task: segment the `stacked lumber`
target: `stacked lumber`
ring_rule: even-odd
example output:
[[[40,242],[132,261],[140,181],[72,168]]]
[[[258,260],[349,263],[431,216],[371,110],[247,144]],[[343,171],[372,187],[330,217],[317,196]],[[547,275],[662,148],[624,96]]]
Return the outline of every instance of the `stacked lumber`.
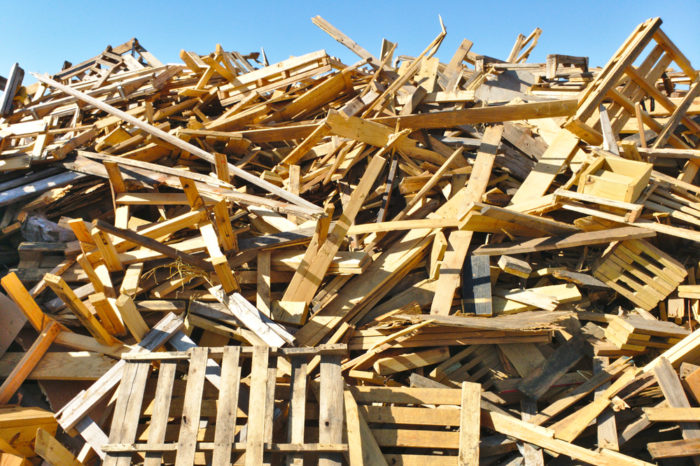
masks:
[[[181,50],[181,64],[163,64],[134,39],[50,76],[38,73],[29,85],[18,63],[4,80],[0,114],[0,286],[0,427],[1,461],[8,464],[164,464],[351,464],[444,465],[579,463],[636,466],[667,458],[700,459],[700,283],[700,186],[697,181],[700,164],[700,76],[653,17],[638,26],[603,68],[589,67],[588,58],[552,53],[543,64],[527,62],[542,30],[519,36],[505,60],[478,54],[479,45],[464,39],[447,64],[435,57],[447,33],[442,21],[436,38],[415,56],[396,55],[397,44],[385,40],[377,57],[319,16],[312,22],[359,57],[350,66],[320,50],[271,64],[263,53],[243,54],[217,46],[210,54]]]

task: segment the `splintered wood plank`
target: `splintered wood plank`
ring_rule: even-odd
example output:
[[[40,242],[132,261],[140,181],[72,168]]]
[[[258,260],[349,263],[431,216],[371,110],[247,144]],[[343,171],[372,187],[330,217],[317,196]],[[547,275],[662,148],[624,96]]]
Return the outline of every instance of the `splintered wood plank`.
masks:
[[[310,303],[319,287],[332,261],[362,205],[379,174],[383,170],[386,159],[380,156],[373,157],[349,200],[345,205],[341,217],[337,220],[324,241],[320,242],[317,249],[311,250],[314,245],[310,245],[304,257],[301,267],[297,270],[283,296],[282,301],[301,301]]]
[[[477,466],[479,462],[480,419],[481,385],[477,383],[462,382],[462,390],[459,445],[459,455],[458,464],[461,466]]]
[[[471,255],[465,259],[464,268],[462,276],[462,295],[461,299],[462,309],[464,313],[472,313],[482,316],[491,316],[493,313],[491,289],[490,260],[487,256],[475,256]]]
[[[37,430],[35,442],[34,451],[49,464],[64,466],[83,466],[83,463],[75,458],[75,456],[58,441],[47,431],[41,428]]]
[[[662,357],[654,367],[653,371],[659,385],[669,406],[677,408],[690,408],[690,404],[676,372],[670,362],[666,358]],[[695,440],[700,439],[700,423],[694,422],[685,422],[679,423],[682,433],[684,440]],[[700,459],[700,455],[695,455],[693,460],[697,463]]]
[[[191,350],[191,354],[187,378],[187,384],[184,398],[175,464],[177,466],[191,466],[194,462],[197,440],[197,435],[199,430],[202,395],[204,387],[209,349],[204,347],[196,347]]]
[[[46,274],[44,279],[52,290],[66,305],[71,310],[90,333],[99,343],[109,346],[120,342],[110,334],[107,331],[87,308],[62,278],[51,274]]]
[[[321,360],[320,368],[319,431],[319,443],[342,443],[344,418],[343,395],[343,381],[341,369],[341,357],[334,355],[324,355]],[[319,457],[319,466],[340,466],[342,462],[342,455],[335,453],[321,453]]]
[[[248,415],[248,426],[246,442],[245,462],[246,466],[257,466],[263,464],[264,448],[265,418],[267,395],[267,380],[269,360],[269,348],[256,345],[253,350],[251,376],[250,393]]]
[[[212,460],[212,466],[228,466],[231,462],[232,444],[234,440],[237,411],[241,369],[239,364],[240,356],[240,347],[234,347],[226,346],[224,350],[222,361],[222,383],[219,393],[219,401],[217,407],[216,427]]]
[[[586,341],[581,335],[577,335],[557,349],[538,370],[533,371],[529,376],[524,378],[518,386],[518,390],[527,396],[535,400],[540,398],[552,385],[584,356]]]
[[[5,380],[0,387],[0,405],[7,404],[15,393],[39,362],[51,345],[57,336],[62,330],[62,326],[55,321],[51,321],[41,332],[39,336]]]
[[[149,360],[144,362],[131,362],[126,364],[118,391],[109,438],[109,444],[131,444],[135,442],[146,384],[151,368]],[[127,466],[131,464],[132,453],[124,453],[122,454],[108,454],[104,462],[105,466]]]
[[[168,424],[173,387],[177,366],[177,361],[160,361],[159,371],[151,417],[147,445],[153,445],[165,442],[167,424]],[[162,454],[159,452],[146,452],[143,466],[157,466],[162,464]]]
[[[304,357],[294,357],[291,361],[292,366],[291,379],[291,396],[288,420],[287,442],[294,444],[304,444],[304,438],[305,416],[306,408],[307,378],[308,360]],[[286,464],[296,466],[303,465],[303,457],[300,455],[288,455]]]

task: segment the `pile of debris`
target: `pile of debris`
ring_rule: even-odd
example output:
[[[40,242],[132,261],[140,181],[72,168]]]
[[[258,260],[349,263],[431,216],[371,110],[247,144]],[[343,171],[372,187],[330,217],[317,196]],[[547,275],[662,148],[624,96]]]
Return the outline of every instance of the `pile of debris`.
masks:
[[[418,56],[394,56],[397,45],[385,40],[377,58],[319,16],[313,22],[361,58],[349,67],[321,50],[269,65],[264,52],[242,55],[219,47],[208,56],[182,50],[182,64],[162,64],[135,39],[53,75],[34,75],[38,82],[22,87],[24,71],[16,64],[6,80],[0,110],[0,262],[7,272],[0,281],[0,370],[0,446],[3,464],[33,464],[40,457],[51,464],[246,464],[399,465],[552,464],[641,465],[660,458],[700,457],[700,329],[700,317],[700,184],[699,74],[653,18],[639,25],[603,68],[588,68],[588,58],[550,54],[544,64],[526,62],[542,31],[519,37],[505,61],[477,54],[478,47],[465,38],[447,65],[434,56],[446,35],[445,27]]]

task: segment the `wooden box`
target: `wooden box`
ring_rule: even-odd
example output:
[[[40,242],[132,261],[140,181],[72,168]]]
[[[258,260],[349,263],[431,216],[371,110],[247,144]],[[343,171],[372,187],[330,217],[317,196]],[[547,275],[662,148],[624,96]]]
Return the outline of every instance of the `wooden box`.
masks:
[[[639,196],[647,185],[652,171],[652,164],[613,157],[599,157],[590,166],[583,171],[579,179],[578,192],[598,196],[608,199],[629,202],[634,202]]]

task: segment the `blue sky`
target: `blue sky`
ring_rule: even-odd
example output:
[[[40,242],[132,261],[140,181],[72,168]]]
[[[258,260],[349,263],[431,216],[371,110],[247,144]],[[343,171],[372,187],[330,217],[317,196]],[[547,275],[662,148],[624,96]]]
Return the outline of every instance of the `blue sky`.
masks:
[[[544,31],[529,61],[543,62],[548,53],[589,56],[591,65],[603,65],[638,23],[652,16],[661,16],[664,21],[662,28],[688,57],[696,68],[700,68],[700,0],[656,1],[639,0],[577,1],[572,0],[523,2],[490,0],[468,1],[278,1],[230,2],[216,1],[139,1],[123,0],[118,2],[54,1],[21,2],[14,0],[0,0],[3,15],[0,19],[0,75],[6,76],[12,63],[18,61],[25,70],[52,73],[59,71],[64,59],[76,63],[100,53],[107,44],[117,45],[135,37],[163,62],[176,62],[181,48],[204,54],[213,51],[217,42],[226,49],[247,53],[264,47],[270,63],[319,49],[325,49],[349,65],[358,59],[310,22],[310,17],[319,14],[371,52],[378,56],[382,37],[398,43],[397,54],[416,55],[439,33],[438,14],[442,15],[448,34],[438,54],[442,61],[447,61],[464,37],[474,42],[473,51],[499,58],[506,58],[518,33],[528,34],[537,26]]]

